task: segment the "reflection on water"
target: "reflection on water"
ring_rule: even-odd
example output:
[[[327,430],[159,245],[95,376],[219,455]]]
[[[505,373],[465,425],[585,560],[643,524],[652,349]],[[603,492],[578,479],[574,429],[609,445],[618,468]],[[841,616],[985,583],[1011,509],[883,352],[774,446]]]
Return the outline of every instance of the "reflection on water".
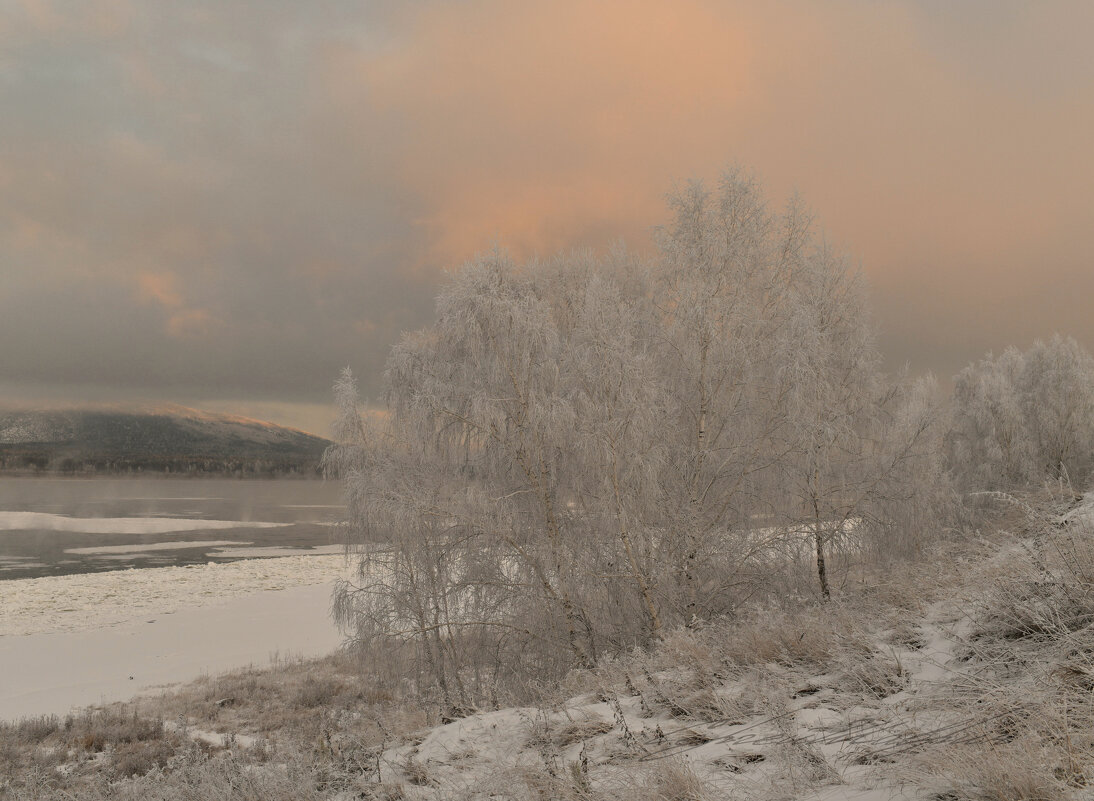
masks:
[[[318,547],[329,554],[331,545],[339,542],[337,525],[345,515],[338,481],[134,478],[16,478],[0,477],[0,580],[171,565],[200,564],[296,552],[307,553]]]

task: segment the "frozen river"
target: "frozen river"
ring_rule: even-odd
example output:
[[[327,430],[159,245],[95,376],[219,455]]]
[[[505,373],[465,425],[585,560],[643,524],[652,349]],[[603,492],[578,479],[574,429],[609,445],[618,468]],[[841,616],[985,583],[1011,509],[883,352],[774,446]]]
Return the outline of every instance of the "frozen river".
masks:
[[[339,484],[314,481],[244,481],[224,479],[0,479],[0,720],[41,713],[61,713],[73,706],[122,699],[149,688],[239,666],[267,663],[271,655],[315,655],[331,651],[341,641],[328,616],[331,583],[347,570],[338,539],[342,510]]]
[[[274,555],[269,548],[308,549],[337,542],[336,524],[342,518],[341,487],[337,481],[129,478],[56,479],[0,477],[0,580],[174,565],[200,564]]]

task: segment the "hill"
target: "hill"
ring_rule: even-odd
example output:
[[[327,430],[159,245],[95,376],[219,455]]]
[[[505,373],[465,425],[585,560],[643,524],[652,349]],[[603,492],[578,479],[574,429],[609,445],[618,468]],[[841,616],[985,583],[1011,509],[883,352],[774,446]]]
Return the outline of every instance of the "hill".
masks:
[[[42,410],[0,411],[0,471],[25,473],[152,472],[199,474],[274,475],[315,473],[328,441],[305,432],[254,419],[211,413],[174,405],[123,409],[106,407]]]

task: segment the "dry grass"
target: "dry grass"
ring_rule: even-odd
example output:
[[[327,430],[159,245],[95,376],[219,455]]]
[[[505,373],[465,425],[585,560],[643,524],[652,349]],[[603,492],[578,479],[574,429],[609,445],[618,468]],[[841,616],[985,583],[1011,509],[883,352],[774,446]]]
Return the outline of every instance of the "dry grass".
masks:
[[[1088,785],[1094,780],[1094,608],[1094,528],[1090,519],[1071,519],[1061,514],[1074,499],[1046,493],[1034,498],[1002,500],[1011,541],[1006,549],[980,564],[964,588],[972,625],[965,646],[958,652],[966,667],[950,683],[949,708],[954,717],[975,722],[964,742],[927,749],[916,758],[916,769],[939,787],[938,797],[962,801],[1061,801],[1089,793]]]
[[[140,700],[139,705],[118,704],[65,718],[39,717],[0,726],[0,799],[58,798],[64,793],[80,799],[157,797],[162,799],[251,798],[324,798],[370,780],[380,749],[412,731],[437,722],[416,703],[392,699],[389,691],[372,690],[351,656],[336,654],[320,660],[279,662],[264,670],[253,668],[201,679],[172,692]],[[199,731],[228,733],[226,747],[191,740],[188,734]],[[243,795],[218,795],[220,787],[229,788],[235,772]],[[258,745],[245,747],[233,738],[238,734],[258,738]],[[155,796],[148,795],[153,786],[164,790]],[[113,781],[109,791],[99,786]]]
[[[647,798],[651,801],[705,801],[713,798],[704,784],[686,761],[682,759],[667,759],[662,761],[640,778],[638,785],[639,792],[630,797],[639,798]]]
[[[61,729],[69,746],[76,744],[85,751],[94,753],[101,752],[109,745],[129,745],[154,741],[161,741],[167,738],[162,719],[141,715],[138,708],[122,705],[98,711],[90,711],[78,716],[67,718]]]
[[[199,751],[194,750],[182,756],[168,771],[157,770],[133,781],[92,788],[75,797],[81,801],[105,801],[110,798],[119,801],[143,801],[154,798],[158,801],[192,801],[196,799],[231,799],[235,801],[312,801],[326,797],[318,788],[315,774],[311,766],[294,761],[277,765],[254,765],[240,760],[232,754],[205,755]]]
[[[728,635],[721,647],[721,655],[727,662],[744,667],[771,663],[823,670],[836,654],[841,636],[845,634],[843,622],[834,606],[822,609],[812,608],[794,614],[778,609],[762,610],[729,626]]]
[[[478,801],[487,799],[514,801],[712,801],[726,797],[708,786],[685,759],[671,758],[647,764],[630,766],[624,771],[615,771],[594,781],[578,761],[570,764],[564,771],[524,767],[498,771],[481,779],[472,786],[459,791],[442,793],[436,796],[440,801]]]
[[[884,699],[904,689],[908,678],[903,665],[896,656],[876,653],[869,656],[843,660],[838,683],[840,688],[853,695],[865,698]]]
[[[556,726],[551,733],[551,740],[556,747],[563,749],[569,746],[592,738],[612,730],[614,724],[598,719],[586,719],[569,721]]]
[[[166,730],[161,718],[141,713],[139,706],[118,705],[106,710],[94,710],[61,718],[54,716],[27,719],[14,724],[0,724],[0,776],[18,777],[42,772],[53,782],[61,780],[60,767],[67,765],[72,766],[68,772],[76,781],[91,773],[120,778],[143,775],[155,768],[165,766],[183,744],[182,739]],[[5,791],[0,783],[0,795]]]
[[[1058,764],[1050,753],[1034,742],[1021,741],[998,746],[965,746],[934,750],[923,755],[917,761],[921,769],[934,779],[930,781],[935,797],[949,801],[1072,801],[1080,784]]]

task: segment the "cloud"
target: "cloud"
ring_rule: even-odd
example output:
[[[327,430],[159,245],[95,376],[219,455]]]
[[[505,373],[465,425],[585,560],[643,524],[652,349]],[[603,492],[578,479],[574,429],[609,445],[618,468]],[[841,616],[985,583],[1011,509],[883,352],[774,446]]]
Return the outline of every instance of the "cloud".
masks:
[[[460,260],[498,239],[517,250],[545,252],[622,233],[644,236],[663,210],[662,196],[672,180],[710,167],[709,154],[718,149],[717,164],[728,157],[717,141],[735,120],[747,87],[755,48],[747,30],[715,3],[601,2],[593,4],[563,1],[549,4],[474,3],[433,5],[426,13],[407,13],[398,49],[331,53],[327,71],[329,96],[363,114],[382,113],[403,132],[392,151],[399,181],[428,202],[417,222],[434,261]]]
[[[350,363],[374,396],[386,353],[401,331],[426,323],[443,270],[498,242],[522,258],[583,246],[648,248],[673,183],[738,164],[755,169],[777,204],[799,189],[831,239],[845,247],[871,280],[889,361],[949,373],[983,351],[1064,329],[1094,348],[1094,323],[1083,300],[1094,293],[1086,238],[1094,223],[1091,203],[1094,63],[1083,37],[1094,19],[1090,4],[919,0],[887,3],[606,0],[514,3],[497,0],[300,4],[282,0],[25,2],[0,27],[0,354],[6,385],[43,385],[70,392],[272,403],[322,404],[340,367]]]
[[[223,333],[225,329],[207,310],[188,306],[180,291],[178,277],[172,273],[156,273],[142,272],[137,275],[137,286],[136,295],[141,302],[158,306],[165,312],[164,330],[171,338],[179,340],[210,340],[214,335]]]
[[[167,321],[166,328],[169,335],[177,339],[208,339],[213,332],[215,322],[206,310],[198,309],[184,309],[170,315]]]
[[[176,276],[170,273],[150,273],[144,272],[137,275],[137,297],[144,302],[153,302],[171,309],[180,308],[184,303],[178,288],[178,282]]]
[[[1067,328],[1094,345],[1094,328],[1061,287],[1094,289],[1094,273],[1081,271],[1083,244],[1074,234],[1094,223],[1094,208],[1085,199],[1094,168],[1084,143],[1094,129],[1094,77],[1094,61],[1078,35],[1061,48],[1047,33],[1093,16],[1079,5],[963,4],[960,12],[931,3],[684,2],[672,4],[623,2],[526,4],[486,1],[432,6],[425,13],[407,13],[399,46],[342,60],[337,84],[345,97],[347,76],[355,76],[359,97],[398,122],[404,134],[396,151],[399,180],[430,202],[418,222],[435,261],[459,261],[495,238],[524,254],[587,243],[602,245],[619,234],[641,243],[649,227],[664,220],[663,195],[674,179],[713,175],[735,162],[755,168],[778,202],[796,189],[815,207],[828,236],[845,246],[875,285],[886,349],[893,362],[909,359],[917,369],[954,370],[981,350]]]

